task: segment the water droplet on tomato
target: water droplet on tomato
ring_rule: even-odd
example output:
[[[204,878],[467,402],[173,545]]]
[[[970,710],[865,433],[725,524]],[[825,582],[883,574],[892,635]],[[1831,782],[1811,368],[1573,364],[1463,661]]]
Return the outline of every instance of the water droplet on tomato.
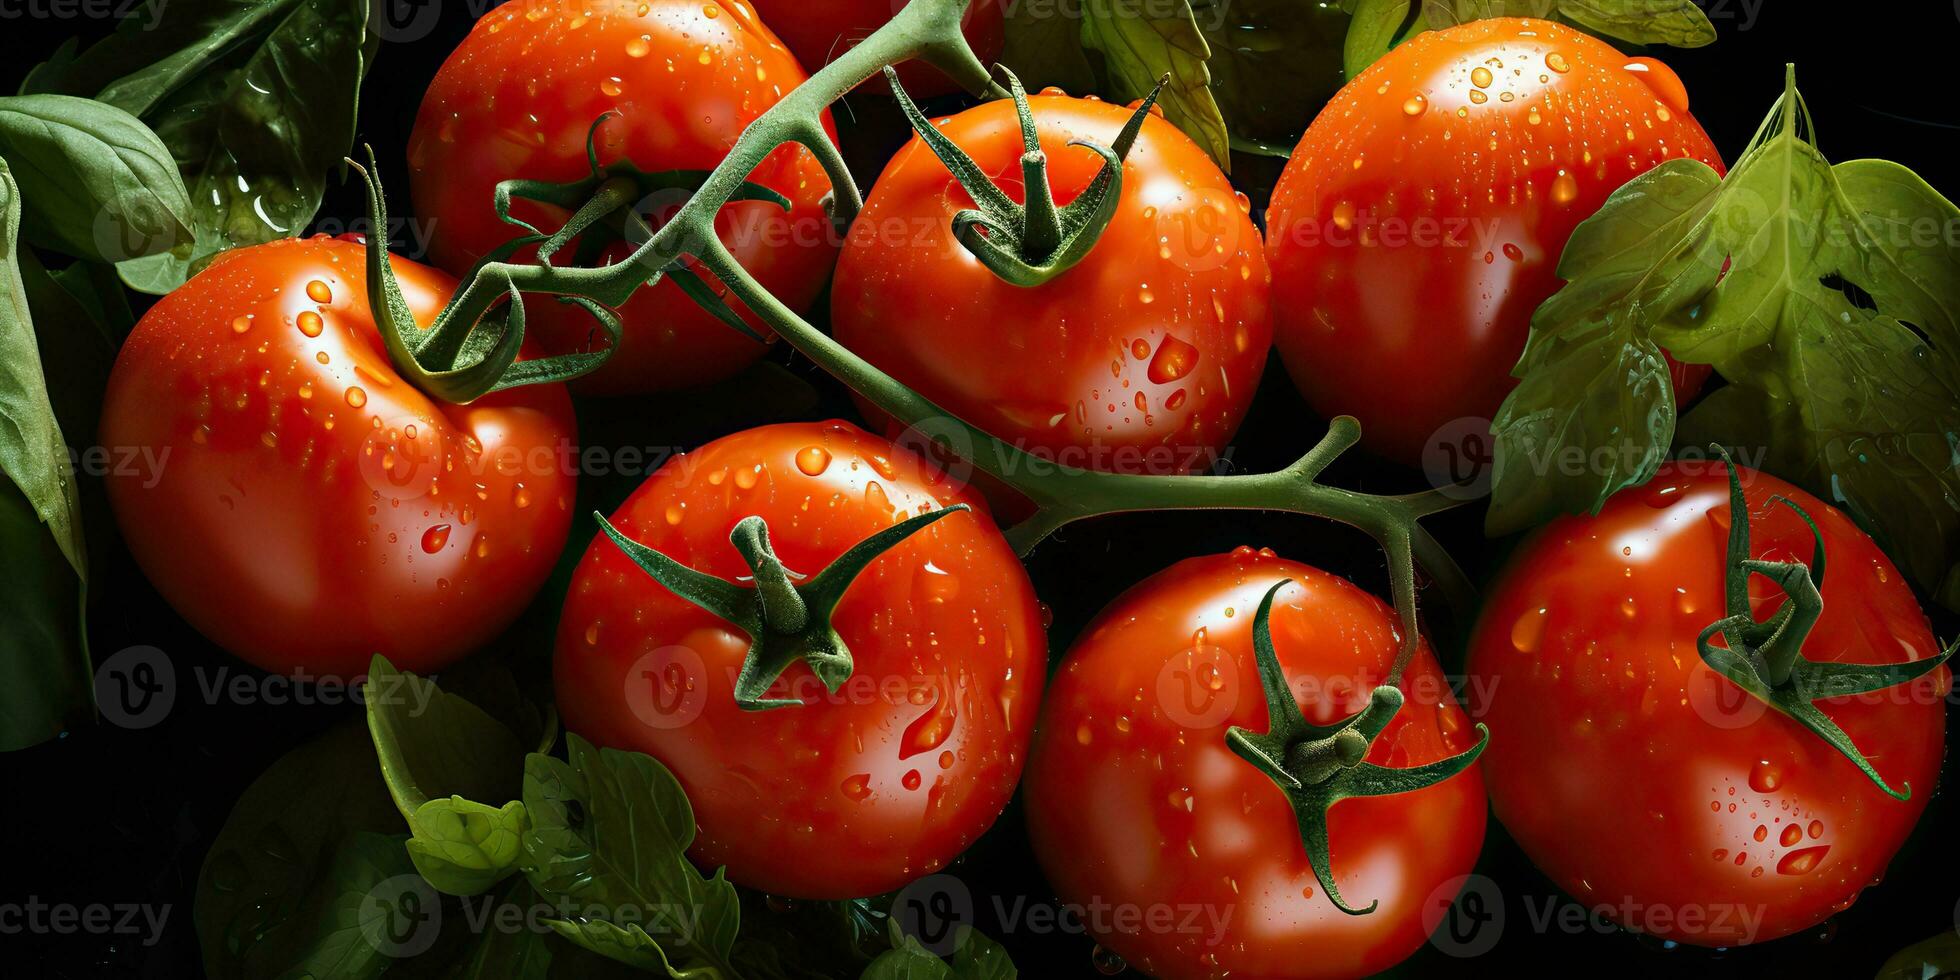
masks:
[[[795,458],[797,468],[806,475],[814,477],[822,475],[828,467],[832,458],[830,452],[819,446],[809,446],[798,452]]]
[[[869,786],[870,778],[869,774],[854,774],[843,781],[840,787],[841,792],[848,798],[854,801],[862,801],[868,798],[871,792]]]
[[[1759,760],[1752,768],[1749,778],[1750,787],[1760,793],[1772,793],[1780,787],[1782,776],[1781,768],[1768,760]]]
[[[447,543],[451,530],[451,524],[439,524],[427,528],[421,538],[421,547],[425,553],[434,554],[440,551]]]
[[[358,409],[364,406],[367,401],[367,394],[360,386],[351,386],[345,390],[345,401],[350,407]]]
[[[1679,112],[1687,112],[1689,108],[1689,95],[1686,87],[1677,74],[1663,62],[1647,57],[1638,57],[1630,60],[1625,66],[1625,70],[1632,72],[1650,89],[1661,102]]]
[[[308,310],[300,313],[296,319],[296,325],[300,332],[307,337],[312,338],[320,336],[323,330],[323,321],[318,313]]]
[[[1183,378],[1192,372],[1200,358],[1198,348],[1173,336],[1166,336],[1151,359],[1147,372],[1148,379],[1154,384],[1167,384]]]
[[[1550,52],[1546,57],[1545,64],[1554,72],[1562,74],[1569,72],[1570,67],[1567,58],[1561,52]]]
[[[1553,181],[1551,189],[1551,197],[1554,203],[1561,205],[1567,205],[1571,203],[1577,198],[1579,190],[1576,178],[1569,172],[1561,170]]]
[[[1530,653],[1535,652],[1540,642],[1545,627],[1548,609],[1542,607],[1525,611],[1513,624],[1511,636],[1514,647],[1521,653]]]
[[[1807,874],[1815,870],[1829,850],[1829,845],[1818,845],[1788,852],[1778,861],[1777,870],[1780,875],[1793,876]]]
[[[1422,116],[1426,111],[1428,104],[1426,97],[1420,94],[1410,96],[1404,102],[1402,108],[1403,113],[1407,116],[1413,118]]]
[[[313,280],[306,283],[305,292],[309,299],[316,303],[325,304],[332,302],[333,294],[328,284],[320,280]]]
[[[914,769],[906,772],[900,781],[906,790],[910,791],[919,789],[922,783],[922,777],[918,770]]]
[[[1471,73],[1471,81],[1478,89],[1487,88],[1494,82],[1493,73],[1485,66],[1477,66]]]
[[[231,326],[235,333],[244,333],[248,331],[252,325],[253,315],[249,314],[244,314],[233,319]]]

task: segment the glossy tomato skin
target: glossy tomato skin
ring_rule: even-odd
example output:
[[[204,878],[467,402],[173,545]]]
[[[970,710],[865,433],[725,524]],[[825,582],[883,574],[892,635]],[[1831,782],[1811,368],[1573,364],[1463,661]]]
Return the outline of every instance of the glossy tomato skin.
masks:
[[[885,25],[910,0],[756,0],[754,7],[771,29],[780,37],[807,70],[814,73]],[[1001,0],[972,0],[962,18],[962,33],[983,65],[992,66],[1001,56],[1006,40]],[[927,64],[914,61],[897,66],[901,83],[910,95],[920,98],[951,94],[962,90],[951,78]],[[885,83],[881,78],[872,78],[865,87],[883,90]]]
[[[1937,787],[1944,742],[1947,668],[1895,690],[1819,703],[1892,785],[1911,784],[1908,803],[1887,797],[1820,739],[1704,667],[1696,647],[1698,633],[1723,616],[1723,572],[1730,511],[1723,467],[1683,463],[1665,466],[1648,486],[1619,493],[1598,516],[1561,518],[1523,546],[1488,600],[1473,641],[1469,664],[1493,740],[1483,759],[1495,814],[1542,870],[1585,904],[1670,913],[1624,924],[1671,940],[1711,947],[1769,940],[1809,927],[1847,906],[1883,872]],[[1799,502],[1823,530],[1828,555],[1823,615],[1803,649],[1812,660],[1873,663],[1923,659],[1940,651],[1925,619],[1898,570],[1844,514],[1777,478],[1744,470],[1754,556],[1770,561],[1810,560],[1812,535],[1796,515],[1769,500],[1779,494]],[[1759,576],[1750,583],[1755,614],[1766,618],[1782,600],[1781,590]]]
[[[562,617],[555,662],[558,706],[569,728],[601,744],[649,753],[671,769],[687,791],[701,830],[690,853],[703,868],[725,866],[732,880],[781,896],[836,899],[885,893],[946,864],[990,826],[1012,794],[1023,764],[1045,673],[1046,645],[1038,606],[1026,573],[978,500],[950,485],[920,458],[842,422],[771,425],[727,436],[665,465],[610,518],[624,535],[731,582],[751,573],[728,541],[731,529],[746,515],[765,518],[776,553],[794,573],[815,574],[853,544],[907,517],[964,501],[975,509],[932,524],[874,562],[845,594],[832,621],[854,656],[854,674],[836,694],[827,693],[803,663],[790,666],[770,696],[801,698],[805,705],[752,713],[736,707],[732,688],[749,644],[743,633],[660,587],[605,538],[596,540],[577,569]]]
[[[430,222],[433,261],[460,275],[485,254],[522,232],[496,218],[492,197],[496,183],[513,177],[568,183],[588,176],[587,135],[596,119],[614,113],[600,128],[596,144],[602,166],[627,159],[644,171],[709,170],[721,162],[743,129],[806,77],[795,60],[741,0],[653,0],[591,4],[564,0],[537,0],[490,10],[439,70],[421,104],[407,152],[417,212]],[[716,222],[721,239],[759,282],[794,308],[814,301],[834,261],[837,242],[821,203],[830,186],[812,154],[793,145],[772,154],[749,178],[789,198],[789,212],[766,202],[737,202],[722,209]],[[704,384],[734,374],[768,349],[704,313],[672,282],[638,291],[621,310],[625,334],[620,351],[601,370],[574,383],[582,393],[621,394]],[[543,299],[527,304],[528,324],[554,353],[604,347],[604,336],[588,313]],[[512,213],[548,231],[560,227],[570,212],[514,199]],[[684,192],[662,192],[641,208],[660,222],[685,200]],[[614,242],[604,258],[619,262],[632,250]],[[768,337],[767,326],[737,305],[751,326]]]
[[[1064,901],[1094,908],[1201,908],[1216,926],[1096,931],[1095,940],[1153,977],[1355,978],[1389,968],[1418,949],[1479,854],[1485,825],[1485,796],[1477,766],[1433,787],[1401,796],[1345,800],[1330,810],[1331,863],[1344,897],[1357,906],[1382,902],[1369,916],[1344,914],[1323,894],[1304,852],[1294,814],[1276,784],[1231,751],[1224,738],[1231,725],[1264,732],[1269,727],[1251,641],[1252,622],[1262,595],[1282,578],[1297,582],[1276,597],[1271,619],[1277,655],[1309,721],[1329,723],[1359,711],[1393,665],[1399,631],[1391,608],[1343,579],[1262,551],[1241,550],[1186,560],[1146,580],[1119,597],[1087,628],[1052,680],[1025,786],[1029,832],[1042,867]],[[1399,768],[1426,764],[1470,749],[1478,738],[1425,643],[1404,679],[1405,706],[1370,750],[1367,761]]]
[[[568,527],[576,472],[560,464],[576,439],[574,417],[562,385],[530,386],[485,397],[467,407],[434,401],[397,376],[376,330],[367,300],[364,247],[353,242],[314,237],[233,250],[149,309],[124,343],[108,383],[99,435],[105,446],[130,447],[160,462],[154,470],[116,470],[106,478],[109,499],[134,557],[158,590],[187,621],[229,651],[273,673],[362,674],[377,651],[402,668],[427,673],[445,666],[502,631],[541,585],[559,555]],[[442,272],[396,257],[392,266],[417,321],[431,321],[457,284]]]
[[[847,240],[832,292],[832,325],[838,339],[872,364],[974,425],[1041,457],[1089,469],[1157,474],[1180,473],[1210,465],[1242,421],[1263,370],[1271,337],[1269,279],[1258,232],[1223,174],[1189,138],[1153,114],[1128,157],[1118,212],[1086,259],[1046,284],[1029,288],[1010,285],[979,263],[952,235],[951,218],[973,204],[934,155],[915,136],[885,168]],[[1109,144],[1127,121],[1131,110],[1095,101],[1044,93],[1030,98],[1058,202],[1068,203],[1094,178],[1102,158],[1067,142],[1079,137]],[[1021,138],[1012,103],[1001,99],[945,120],[940,129],[990,174],[1015,174],[1002,188],[1018,200]],[[868,417],[885,418],[862,399]]]
[[[1510,18],[1488,20],[1418,35],[1361,73],[1320,113],[1295,151],[1274,193],[1266,242],[1275,280],[1276,341],[1292,378],[1318,414],[1359,417],[1369,449],[1405,463],[1419,462],[1431,436],[1460,418],[1490,418],[1515,383],[1510,373],[1523,349],[1531,314],[1562,285],[1555,270],[1570,233],[1626,181],[1670,158],[1690,157],[1722,169],[1716,149],[1688,111],[1688,96],[1678,77],[1658,60],[1626,57],[1604,43],[1553,22]],[[1704,368],[1684,378],[1695,389],[1707,376]]]

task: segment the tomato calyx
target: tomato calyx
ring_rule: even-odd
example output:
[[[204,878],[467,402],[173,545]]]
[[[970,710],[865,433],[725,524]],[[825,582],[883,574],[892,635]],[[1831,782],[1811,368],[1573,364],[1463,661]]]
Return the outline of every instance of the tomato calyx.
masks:
[[[798,699],[767,698],[770,687],[793,662],[804,661],[832,695],[851,677],[854,665],[850,650],[831,625],[831,616],[848,587],[869,564],[912,534],[949,515],[971,509],[966,504],[957,504],[904,520],[855,544],[817,574],[805,577],[787,569],[770,547],[766,522],[759,516],[744,517],[732,531],[729,539],[751,569],[754,588],[744,588],[719,577],[695,570],[625,536],[601,514],[594,513],[603,532],[640,568],[679,597],[739,628],[751,638],[751,644],[733,688],[739,707],[752,712],[804,704]]]
[[[525,318],[521,292],[507,274],[500,285],[483,272],[509,258],[518,248],[541,241],[543,236],[515,239],[484,258],[463,279],[464,284],[426,328],[417,323],[392,271],[385,236],[367,236],[366,261],[370,307],[391,362],[404,379],[431,397],[455,404],[467,404],[487,394],[524,385],[565,381],[597,369],[619,343],[622,329],[617,314],[596,302],[580,296],[560,297],[591,312],[610,338],[602,351],[518,361],[523,339]],[[362,176],[369,198],[369,218],[375,228],[388,228],[383,189],[374,152],[370,146],[367,166],[348,158],[345,162]],[[504,296],[476,306],[480,315],[457,314],[481,290],[501,291]]]
[[[896,71],[888,66],[884,69],[893,94],[921,141],[934,153],[978,206],[955,214],[952,224],[956,239],[979,261],[1007,283],[1024,288],[1038,286],[1062,274],[1089,254],[1114,216],[1121,196],[1124,162],[1169,75],[1165,75],[1137,108],[1109,147],[1084,139],[1071,140],[1068,146],[1085,148],[1104,158],[1104,166],[1086,188],[1066,206],[1057,206],[1049,178],[1047,156],[1040,146],[1032,109],[1021,81],[1006,67],[997,65],[1016,107],[1024,146],[1020,161],[1025,189],[1025,204],[1017,204],[958,146],[924,116],[900,84]]]
[[[1425,765],[1400,770],[1364,762],[1368,749],[1402,707],[1405,697],[1397,687],[1387,684],[1376,687],[1366,708],[1341,722],[1325,726],[1306,721],[1277,658],[1270,631],[1270,610],[1277,593],[1292,582],[1282,579],[1265,594],[1254,619],[1253,642],[1268,713],[1268,730],[1262,735],[1234,725],[1225,737],[1232,751],[1267,775],[1285,794],[1296,815],[1303,847],[1322,889],[1339,910],[1352,916],[1372,913],[1379,905],[1379,899],[1364,908],[1353,908],[1342,895],[1332,874],[1327,814],[1335,804],[1351,798],[1395,795],[1434,786],[1466,770],[1481,754],[1490,739],[1487,727],[1478,723],[1479,741],[1465,752]]]
[[[1896,790],[1888,785],[1844,731],[1815,705],[1816,701],[1880,691],[1918,679],[1943,665],[1960,647],[1958,642],[1937,656],[1920,660],[1877,665],[1813,661],[1802,655],[1802,645],[1824,610],[1821,590],[1826,564],[1823,536],[1815,521],[1798,503],[1778,494],[1770,502],[1787,506],[1810,527],[1815,543],[1811,562],[1768,562],[1751,558],[1749,513],[1738,471],[1722,446],[1713,447],[1727,461],[1730,487],[1730,526],[1725,578],[1726,616],[1701,631],[1696,643],[1704,663],[1745,691],[1817,735],[1851,762],[1883,792],[1902,802],[1912,797],[1909,783]],[[1786,593],[1784,601],[1768,619],[1758,622],[1752,612],[1748,583],[1755,574],[1768,578]],[[1711,643],[1718,633],[1724,638],[1723,647]]]

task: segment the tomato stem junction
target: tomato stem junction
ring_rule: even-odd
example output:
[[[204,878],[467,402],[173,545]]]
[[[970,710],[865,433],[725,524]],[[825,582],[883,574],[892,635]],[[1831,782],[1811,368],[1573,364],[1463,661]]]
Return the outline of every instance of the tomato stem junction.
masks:
[[[1303,847],[1320,885],[1337,908],[1350,915],[1369,914],[1379,903],[1356,909],[1342,896],[1332,871],[1327,814],[1336,803],[1346,799],[1400,794],[1434,786],[1464,771],[1479,757],[1489,740],[1488,728],[1478,723],[1479,740],[1471,749],[1436,762],[1404,770],[1364,762],[1368,750],[1405,703],[1403,694],[1393,683],[1377,686],[1366,708],[1335,725],[1320,726],[1306,720],[1275,652],[1269,622],[1274,598],[1292,581],[1280,580],[1264,595],[1254,619],[1253,644],[1268,713],[1268,729],[1262,735],[1234,725],[1225,738],[1232,751],[1267,775],[1286,796],[1296,815]]]
[[[1749,509],[1738,472],[1723,446],[1711,446],[1727,462],[1730,487],[1730,525],[1725,577],[1726,617],[1706,627],[1696,639],[1704,663],[1748,693],[1814,733],[1850,761],[1880,790],[1901,801],[1911,798],[1911,786],[1890,787],[1842,729],[1816,706],[1817,701],[1883,690],[1918,679],[1941,667],[1960,646],[1959,642],[1932,658],[1880,665],[1813,661],[1802,655],[1802,645],[1824,609],[1821,591],[1826,564],[1823,536],[1814,519],[1795,502],[1779,495],[1771,501],[1791,508],[1810,528],[1814,541],[1812,562],[1767,562],[1751,558]],[[1784,591],[1786,599],[1766,621],[1754,619],[1748,583],[1755,574],[1771,579]],[[1717,647],[1711,640],[1719,633],[1725,644]]]
[[[750,637],[751,645],[735,683],[734,697],[741,709],[755,711],[802,705],[801,700],[766,697],[772,685],[793,662],[803,661],[833,695],[852,674],[854,666],[849,649],[830,624],[832,614],[847,588],[871,563],[905,539],[944,517],[970,509],[959,504],[909,518],[858,542],[816,575],[805,578],[787,569],[772,550],[765,521],[757,515],[744,518],[734,527],[729,540],[751,569],[754,588],[744,588],[711,574],[698,571],[625,536],[602,515],[594,513],[603,532],[639,567],[672,593],[738,628]]]
[[[1018,204],[994,183],[990,176],[921,112],[903,88],[895,71],[888,66],[885,71],[890,88],[919,139],[945,166],[978,207],[957,212],[952,221],[955,237],[972,255],[1004,281],[1026,289],[1051,281],[1088,256],[1114,216],[1121,197],[1125,160],[1169,76],[1165,75],[1139,105],[1109,147],[1079,138],[1067,144],[1098,154],[1105,162],[1088,186],[1065,207],[1056,203],[1032,108],[1020,79],[1004,66],[997,66],[1015,105],[1023,143],[1021,163],[1025,203]]]

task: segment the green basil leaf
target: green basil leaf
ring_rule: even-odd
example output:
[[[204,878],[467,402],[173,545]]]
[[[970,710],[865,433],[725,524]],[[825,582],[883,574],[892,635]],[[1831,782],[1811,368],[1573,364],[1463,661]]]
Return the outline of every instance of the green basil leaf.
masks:
[[[1206,64],[1212,53],[1186,0],[1173,0],[1154,15],[1117,0],[1082,0],[1082,45],[1102,53],[1114,98],[1125,102],[1147,95],[1167,73],[1171,78],[1159,98],[1167,119],[1196,141],[1224,170],[1230,171],[1230,141],[1225,121],[1211,90],[1211,75]]]
[[[441,910],[433,893],[418,881],[405,858],[401,838],[359,830],[343,841],[329,862],[330,871],[324,906],[316,913],[311,932],[316,938],[301,958],[279,975],[287,980],[306,978],[368,980],[382,976],[398,959],[414,955],[434,941],[441,924]]]
[[[1397,41],[1409,19],[1411,0],[1343,0],[1353,18],[1344,41],[1343,63],[1346,77],[1351,79],[1388,52]]]
[[[508,728],[464,698],[441,691],[434,682],[394,669],[384,656],[373,657],[364,689],[368,723],[384,782],[412,832],[406,851],[430,885],[449,895],[479,894],[516,871],[523,852],[519,840],[526,823],[523,804],[514,801],[520,792],[526,748]],[[498,807],[472,800],[512,800]]]
[[[652,962],[671,973],[700,966],[733,976],[730,960],[740,922],[739,895],[721,872],[704,879],[685,856],[697,830],[690,805],[674,776],[650,756],[595,747],[576,735],[567,733],[569,763],[539,753],[528,756],[524,772],[524,803],[532,824],[524,836],[528,875],[537,891],[548,900],[563,898],[603,913],[553,927],[576,944],[632,966]],[[604,919],[611,928],[591,925]]]
[[[180,285],[220,250],[298,234],[318,209],[328,176],[352,146],[359,85],[366,66],[368,0],[175,0],[166,16],[142,14],[123,20],[115,34],[69,60],[42,66],[29,78],[29,89],[95,97],[147,121],[170,151],[189,191],[194,240],[162,253],[120,263],[123,280],[138,291],[161,293]]]
[[[208,852],[199,875],[193,913],[208,977],[224,980],[286,976],[302,965],[330,955],[322,949],[344,949],[349,936],[333,926],[345,895],[349,869],[364,863],[396,874],[413,873],[401,844],[390,842],[391,858],[368,846],[346,854],[359,832],[394,834],[402,825],[382,780],[367,730],[352,720],[286,754],[269,767],[239,798]]]
[[[861,980],[953,980],[954,972],[946,962],[926,949],[914,937],[904,936],[901,943],[878,957],[861,975]]]
[[[1559,0],[1423,0],[1422,15],[1431,30],[1439,30],[1473,21],[1503,17],[1519,17],[1544,18],[1549,16]]]
[[[15,749],[38,743],[93,715],[92,678],[81,618],[88,575],[81,509],[67,448],[51,402],[22,272],[23,256],[18,244],[22,199],[8,162],[0,158],[0,485],[0,538],[6,542],[5,561],[12,573],[0,601],[8,612],[0,631],[9,641],[0,676],[0,749]]]
[[[1680,428],[1695,439],[1759,450],[1752,462],[1837,504],[1868,530],[1919,586],[1960,608],[1960,493],[1955,433],[1960,431],[1960,260],[1948,238],[1960,225],[1960,210],[1906,168],[1879,160],[1833,166],[1819,153],[1792,70],[1782,99],[1725,180],[1695,162],[1673,161],[1631,182],[1576,233],[1559,270],[1569,284],[1538,311],[1519,374],[1525,380],[1501,411],[1491,528],[1504,531],[1563,509],[1584,509],[1619,487],[1645,481],[1658,460],[1641,452],[1627,472],[1590,470],[1556,493],[1500,478],[1522,460],[1572,449],[1609,454],[1631,440],[1649,448],[1674,441],[1665,413],[1651,413],[1643,431],[1629,435],[1630,418],[1575,414],[1575,406],[1626,396],[1624,376],[1599,371],[1592,385],[1558,394],[1561,353],[1596,343],[1602,350],[1656,344],[1680,361],[1713,365],[1730,383],[1689,414]],[[1537,424],[1546,411],[1579,419],[1565,428]]]
[[[190,201],[169,150],[147,126],[125,111],[91,100],[61,94],[0,98],[0,154],[12,164],[23,195],[22,238],[34,245],[82,258],[119,261],[164,251],[190,241]]]
[[[1707,214],[1719,189],[1720,176],[1699,161],[1674,159],[1621,187],[1569,238],[1557,272],[1569,284],[1536,310],[1524,353],[1514,373],[1521,382],[1505,400],[1493,422],[1496,445],[1487,527],[1491,534],[1512,533],[1563,513],[1593,513],[1616,491],[1645,482],[1664,458],[1674,438],[1676,409],[1667,366],[1651,336],[1653,317],[1670,315],[1681,303],[1680,287],[1705,288],[1713,282],[1691,253],[1677,256],[1669,251]]]
[[[1708,16],[1694,0],[1556,0],[1557,11],[1560,16],[1589,31],[1634,44],[1663,44],[1685,48],[1706,46],[1716,41],[1716,31]]]
[[[510,929],[490,925],[477,931],[466,956],[459,957],[452,967],[440,975],[446,980],[549,980],[555,960],[552,942],[548,935],[529,928],[528,920],[524,928]],[[537,896],[527,880],[520,876],[511,879],[498,899],[501,903],[528,910],[538,902]]]

